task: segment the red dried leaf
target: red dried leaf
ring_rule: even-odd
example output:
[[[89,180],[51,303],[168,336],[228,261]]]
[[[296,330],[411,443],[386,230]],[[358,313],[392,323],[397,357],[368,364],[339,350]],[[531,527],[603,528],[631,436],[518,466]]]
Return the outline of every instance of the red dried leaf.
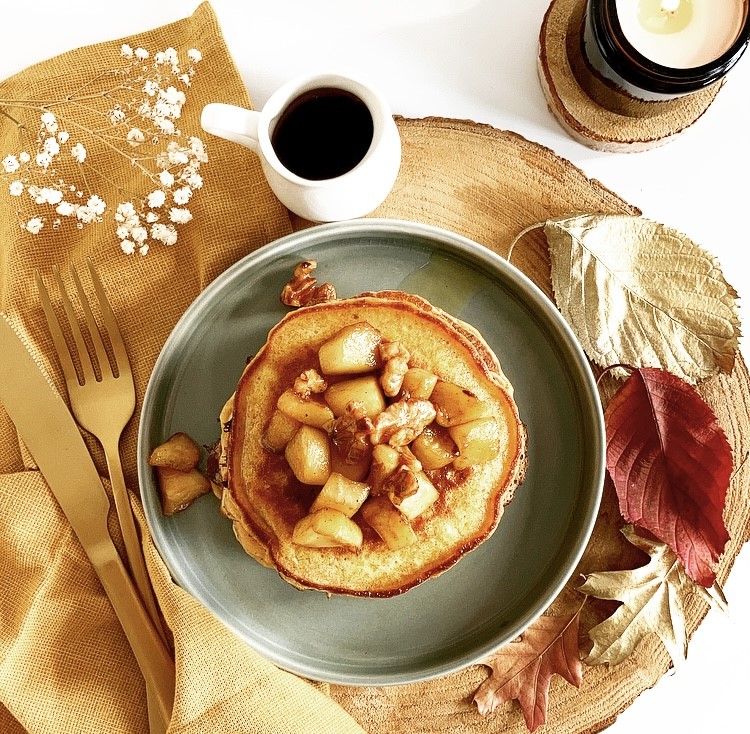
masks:
[[[709,588],[715,582],[715,565],[729,537],[722,517],[732,469],[731,448],[712,410],[690,385],[669,372],[654,368],[635,369],[604,411],[607,439],[607,466],[617,491],[622,515],[629,522],[646,529],[673,549],[690,577],[697,583]]]
[[[543,616],[531,625],[519,640],[506,645],[482,662],[492,669],[492,674],[476,691],[474,699],[480,714],[484,715],[493,711],[499,704],[518,699],[527,728],[531,732],[546,721],[550,680],[555,673],[577,687],[581,684],[582,666],[578,650],[579,609],[574,615],[561,617]]]

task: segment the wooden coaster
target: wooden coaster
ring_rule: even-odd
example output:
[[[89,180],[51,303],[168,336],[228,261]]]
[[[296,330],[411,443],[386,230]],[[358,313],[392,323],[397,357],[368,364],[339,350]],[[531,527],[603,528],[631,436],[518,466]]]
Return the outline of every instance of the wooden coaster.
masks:
[[[586,0],[552,0],[541,26],[538,71],[541,84],[551,112],[569,134],[576,140],[593,149],[611,152],[638,152],[662,145],[691,126],[709,107],[723,84],[723,80],[695,93],[665,101],[643,101],[629,95],[601,76],[588,62],[583,51],[583,28]]]
[[[437,118],[397,119],[403,146],[402,168],[392,193],[371,216],[415,221],[449,229],[477,241],[505,258],[512,242],[521,231],[532,224],[578,212],[641,214],[637,209],[549,149],[513,133],[470,122]],[[487,717],[480,716],[471,698],[490,672],[485,666],[477,665],[426,683],[387,687],[351,687],[332,685],[329,693],[371,734],[491,734],[529,734],[517,703],[503,704]],[[627,660],[616,666],[584,666],[583,680],[579,689],[554,676],[550,691],[547,724],[537,731],[558,734],[581,734],[601,731],[667,672],[671,663],[666,650],[655,635],[646,636]],[[750,462],[742,462],[750,450],[750,375],[740,354],[732,374],[713,377],[700,385],[701,394],[713,409],[732,446],[736,470],[728,493],[725,519],[731,538],[717,568],[718,583],[723,584],[744,542],[750,539]],[[648,559],[625,541],[619,529],[623,523],[613,487],[608,481],[594,532],[576,572],[550,608],[550,614],[573,613],[581,603],[578,573],[642,566]],[[513,247],[511,261],[552,298],[549,251],[543,231],[533,230]],[[588,600],[582,613],[580,647],[587,648],[589,628],[613,612]],[[690,638],[708,613],[708,606],[696,596],[687,601],[687,633]],[[614,391],[615,382],[600,384],[605,403]],[[715,624],[715,612],[710,613],[705,623]],[[295,228],[311,225],[297,220]]]

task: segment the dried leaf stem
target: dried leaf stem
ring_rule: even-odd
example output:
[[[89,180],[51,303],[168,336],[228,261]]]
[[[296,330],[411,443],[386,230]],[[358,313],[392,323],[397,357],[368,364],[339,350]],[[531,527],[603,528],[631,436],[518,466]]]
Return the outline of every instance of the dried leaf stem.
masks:
[[[524,228],[513,240],[510,245],[505,259],[510,262],[514,248],[519,241],[530,232],[536,229],[542,228],[547,224],[546,220],[544,221],[537,222]]]

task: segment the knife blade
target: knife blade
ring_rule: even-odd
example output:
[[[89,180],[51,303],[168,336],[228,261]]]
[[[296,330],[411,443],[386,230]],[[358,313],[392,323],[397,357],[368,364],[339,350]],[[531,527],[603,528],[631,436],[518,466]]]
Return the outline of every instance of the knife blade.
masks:
[[[25,345],[5,313],[0,313],[0,399],[24,443],[29,450],[90,560],[110,600],[147,683],[155,694],[160,715],[166,724],[171,718],[175,681],[174,663],[148,614],[109,534],[107,520],[110,505],[108,497],[92,459],[68,407]]]

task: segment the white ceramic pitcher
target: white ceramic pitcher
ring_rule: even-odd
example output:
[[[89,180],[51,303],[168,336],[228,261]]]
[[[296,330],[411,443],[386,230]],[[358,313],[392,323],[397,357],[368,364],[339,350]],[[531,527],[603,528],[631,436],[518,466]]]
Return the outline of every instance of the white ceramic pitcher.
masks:
[[[201,119],[203,129],[212,134],[248,147],[259,155],[264,173],[273,192],[288,209],[307,220],[318,222],[328,222],[360,217],[370,213],[382,203],[394,185],[401,162],[401,143],[397,127],[387,103],[379,93],[363,82],[336,74],[319,74],[289,81],[273,93],[260,112],[222,103],[210,103],[204,107]],[[306,139],[312,153],[320,142],[321,151],[324,137],[331,158],[336,158],[340,148],[359,144],[363,152],[361,159],[348,169],[331,177],[317,178],[295,172],[288,161],[282,162],[277,126],[285,126],[299,108],[322,95],[337,96],[338,91],[345,100],[328,106],[316,119],[319,127],[300,128],[299,142]],[[371,119],[371,125],[364,130],[362,115],[352,117],[351,127],[347,116],[353,105]],[[337,132],[327,136],[329,124]]]

